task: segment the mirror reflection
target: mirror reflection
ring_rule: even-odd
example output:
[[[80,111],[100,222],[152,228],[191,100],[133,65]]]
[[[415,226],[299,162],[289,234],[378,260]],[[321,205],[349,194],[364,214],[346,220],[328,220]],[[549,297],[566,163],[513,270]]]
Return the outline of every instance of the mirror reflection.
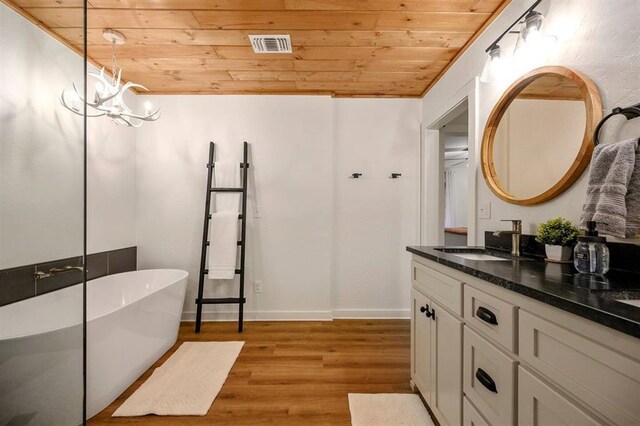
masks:
[[[559,182],[568,171],[578,155],[585,135],[586,115],[585,101],[579,88],[573,80],[558,74],[546,74],[534,80],[521,91],[508,106],[497,127],[493,145],[492,159],[497,180],[502,189],[516,199],[526,199],[535,197],[550,189]]]

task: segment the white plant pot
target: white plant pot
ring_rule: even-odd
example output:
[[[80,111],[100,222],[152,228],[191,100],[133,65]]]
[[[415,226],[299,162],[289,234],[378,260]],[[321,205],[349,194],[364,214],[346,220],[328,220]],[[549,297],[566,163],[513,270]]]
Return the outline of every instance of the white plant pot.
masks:
[[[548,259],[556,261],[568,261],[571,259],[573,251],[571,247],[562,246],[554,245],[550,245],[546,244],[545,249],[546,255]]]

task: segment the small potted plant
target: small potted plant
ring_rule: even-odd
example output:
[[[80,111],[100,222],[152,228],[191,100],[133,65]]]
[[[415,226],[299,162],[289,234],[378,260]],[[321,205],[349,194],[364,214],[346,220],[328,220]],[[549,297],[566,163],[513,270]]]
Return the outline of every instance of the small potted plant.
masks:
[[[577,227],[573,225],[571,221],[562,217],[557,217],[539,225],[536,238],[539,243],[545,244],[545,251],[548,260],[558,262],[566,262],[570,261],[575,244],[579,235],[579,231]]]

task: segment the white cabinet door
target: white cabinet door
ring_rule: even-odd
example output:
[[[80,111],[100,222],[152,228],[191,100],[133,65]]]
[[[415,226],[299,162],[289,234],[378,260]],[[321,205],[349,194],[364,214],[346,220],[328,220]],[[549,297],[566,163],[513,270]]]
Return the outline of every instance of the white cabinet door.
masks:
[[[442,308],[438,304],[432,303],[431,307],[434,315],[430,318],[432,322],[431,339],[431,375],[433,379],[431,390],[430,406],[441,424],[456,425],[462,424],[462,346],[463,322]]]
[[[430,307],[430,300],[419,292],[412,290],[412,296],[411,344],[412,350],[411,357],[412,379],[422,394],[425,400],[429,401],[431,393],[431,341],[431,319],[425,315]]]
[[[599,423],[573,403],[531,373],[519,366],[518,371],[518,426],[546,426],[550,425],[559,426],[566,425],[583,426],[598,425]]]

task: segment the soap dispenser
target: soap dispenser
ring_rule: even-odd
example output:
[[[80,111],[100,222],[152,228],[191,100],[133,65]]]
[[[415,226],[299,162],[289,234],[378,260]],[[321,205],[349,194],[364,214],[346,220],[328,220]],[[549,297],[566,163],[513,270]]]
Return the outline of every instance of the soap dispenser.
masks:
[[[574,249],[574,265],[577,270],[582,273],[602,275],[606,274],[609,269],[609,251],[605,243],[607,238],[599,236],[596,230],[596,221],[587,221],[587,230],[584,235],[577,238],[578,242]]]

